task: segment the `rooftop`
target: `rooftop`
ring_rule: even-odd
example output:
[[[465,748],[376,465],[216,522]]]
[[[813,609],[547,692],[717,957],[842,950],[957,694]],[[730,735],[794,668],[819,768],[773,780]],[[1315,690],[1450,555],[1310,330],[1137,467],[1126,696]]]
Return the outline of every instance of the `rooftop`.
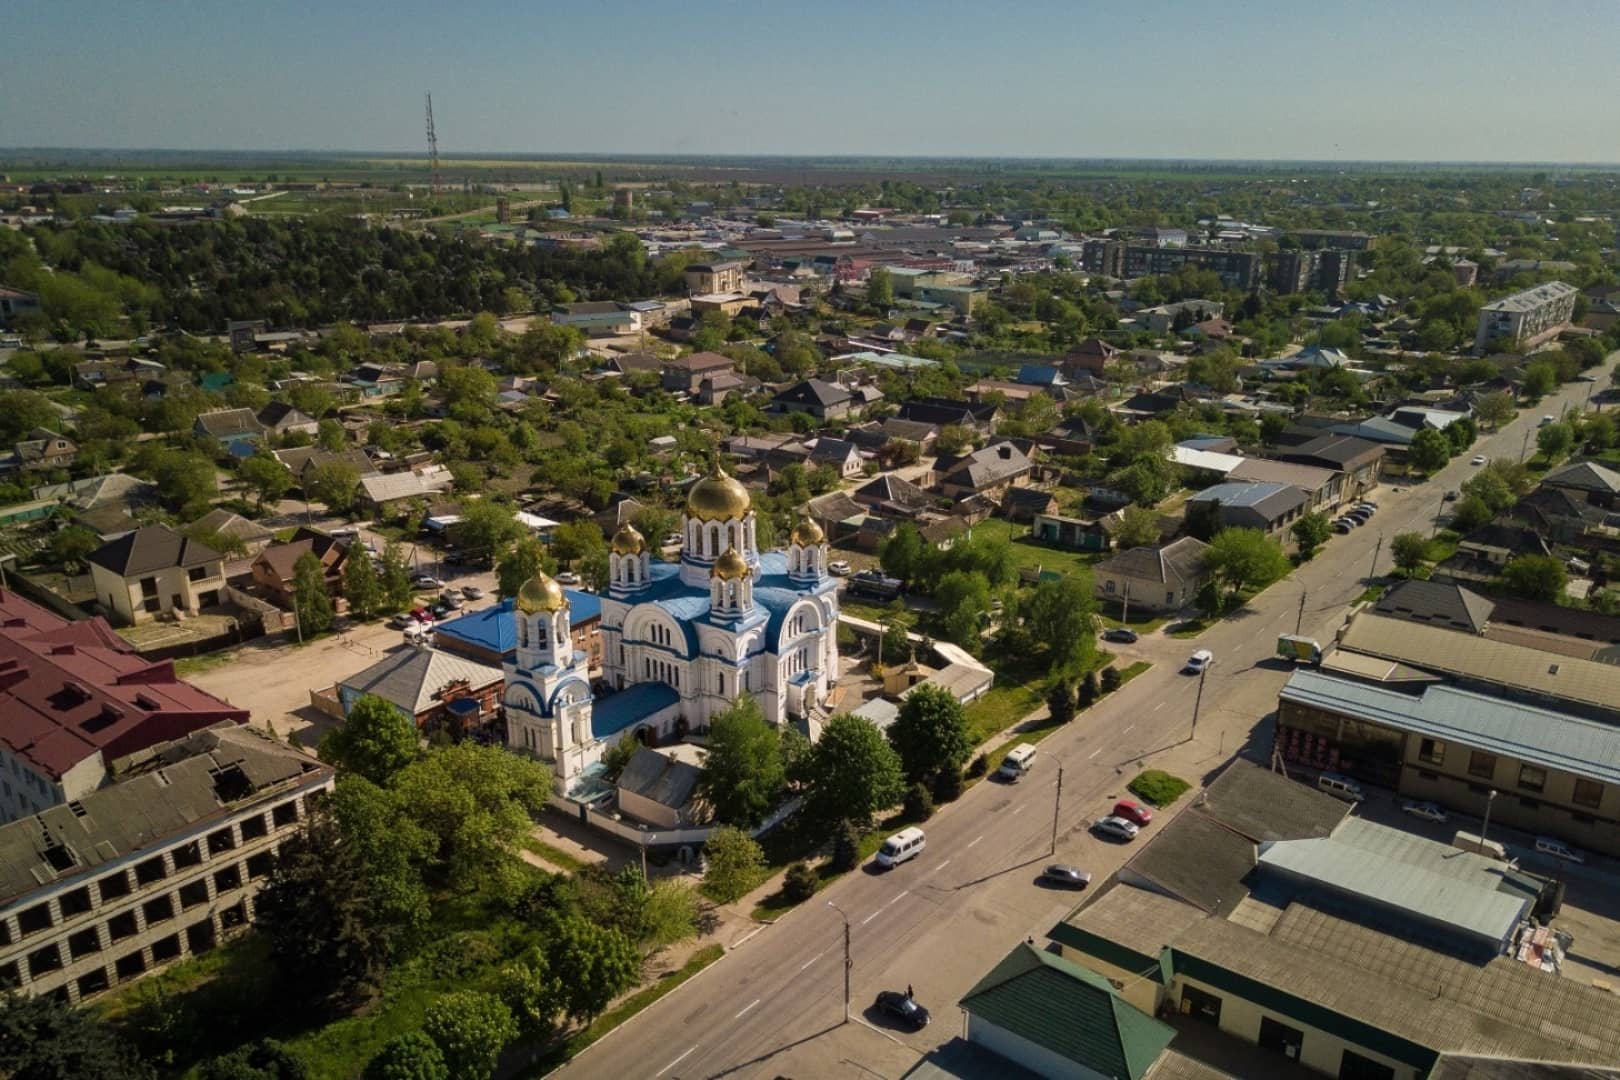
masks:
[[[340,686],[358,693],[376,695],[415,716],[431,708],[440,700],[439,695],[448,684],[465,681],[473,691],[504,680],[503,670],[431,648],[419,647],[402,647],[369,667],[341,681]]]
[[[222,556],[211,548],[163,525],[148,525],[107,543],[90,554],[87,560],[122,577],[134,577],[172,568],[186,569],[220,560]]]
[[[1579,291],[1573,286],[1560,281],[1553,281],[1531,288],[1483,305],[1480,311],[1520,313],[1532,311],[1542,305],[1571,297]]]

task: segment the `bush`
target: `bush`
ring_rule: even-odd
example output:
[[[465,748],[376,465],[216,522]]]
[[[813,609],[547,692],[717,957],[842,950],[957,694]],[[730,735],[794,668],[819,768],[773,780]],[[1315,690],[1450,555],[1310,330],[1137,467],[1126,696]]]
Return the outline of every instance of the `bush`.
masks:
[[[904,802],[904,813],[908,820],[919,822],[925,821],[932,815],[934,808],[933,797],[926,786],[920,782],[912,785],[907,791]]]
[[[1076,712],[1074,683],[1066,679],[1059,679],[1054,682],[1047,696],[1047,704],[1051,720],[1057,724],[1066,724],[1073,720]]]
[[[801,903],[809,899],[815,894],[818,882],[817,875],[805,861],[797,861],[788,867],[782,887],[782,895],[792,903]]]
[[[1129,783],[1128,787],[1133,793],[1157,807],[1167,806],[1182,796],[1191,786],[1187,781],[1160,770],[1145,770]]]
[[[936,804],[951,802],[960,797],[964,789],[963,777],[959,769],[949,768],[940,772],[935,779],[933,794]]]
[[[832,843],[831,864],[836,872],[846,872],[854,869],[859,864],[859,835],[851,821],[843,820],[835,828]]]
[[[1095,703],[1100,695],[1100,688],[1096,672],[1089,672],[1080,683],[1078,697],[1079,708],[1084,709]]]
[[[1122,681],[1120,673],[1114,666],[1110,665],[1102,670],[1101,677],[1101,686],[1103,693],[1110,693],[1120,688]]]
[[[984,753],[979,753],[972,761],[968,769],[968,776],[975,778],[980,778],[986,775],[988,768],[988,756]]]

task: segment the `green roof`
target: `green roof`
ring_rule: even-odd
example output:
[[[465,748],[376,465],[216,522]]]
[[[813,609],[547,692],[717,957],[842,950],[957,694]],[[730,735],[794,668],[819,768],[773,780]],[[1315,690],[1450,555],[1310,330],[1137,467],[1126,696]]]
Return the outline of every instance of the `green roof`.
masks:
[[[1108,979],[1027,943],[1019,945],[961,999],[960,1006],[967,1012],[1101,1074],[1121,1080],[1141,1080],[1172,1040],[1175,1031],[1119,997]]]

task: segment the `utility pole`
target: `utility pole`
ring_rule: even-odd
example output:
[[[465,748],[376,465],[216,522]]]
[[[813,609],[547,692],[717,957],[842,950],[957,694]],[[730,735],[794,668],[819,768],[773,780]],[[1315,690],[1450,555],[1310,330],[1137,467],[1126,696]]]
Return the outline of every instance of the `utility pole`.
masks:
[[[827,905],[839,913],[844,922],[844,1019],[847,1024],[851,1020],[850,997],[850,981],[852,964],[850,939],[852,934],[849,919],[846,913],[833,902],[829,900]]]
[[[1059,763],[1057,771],[1057,779],[1054,800],[1051,847],[1051,854],[1055,854],[1055,850],[1058,828],[1059,811],[1061,800],[1061,791],[1063,779],[1063,766]]]
[[[1123,595],[1122,624],[1128,625],[1129,586],[1129,581],[1124,583]]]
[[[1208,666],[1207,663],[1200,669],[1199,680],[1195,700],[1195,706],[1192,721],[1192,729],[1188,740],[1193,742],[1196,738],[1196,730],[1201,702],[1202,693]]]
[[[1524,437],[1520,460],[1521,463],[1528,459],[1528,445],[1533,429],[1527,428]]]
[[[1302,589],[1296,621],[1296,626],[1295,633],[1297,637],[1301,632],[1302,623],[1308,592]]]
[[[1369,580],[1376,578],[1376,567],[1380,554],[1384,534],[1380,533],[1372,559],[1372,563],[1369,572]]]

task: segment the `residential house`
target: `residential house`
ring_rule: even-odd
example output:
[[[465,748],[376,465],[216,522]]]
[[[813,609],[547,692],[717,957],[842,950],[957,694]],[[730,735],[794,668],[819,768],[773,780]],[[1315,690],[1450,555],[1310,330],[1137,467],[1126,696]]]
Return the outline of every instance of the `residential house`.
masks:
[[[26,438],[15,444],[15,461],[18,468],[25,470],[54,470],[67,468],[76,460],[79,447],[75,441],[48,429],[40,427],[32,429]]]
[[[697,394],[697,401],[703,405],[721,405],[727,397],[735,393],[746,393],[758,387],[758,380],[734,371],[722,370],[706,376],[700,382]]]
[[[1287,483],[1234,481],[1215,485],[1191,496],[1187,501],[1187,516],[1189,529],[1201,528],[1211,534],[1227,527],[1253,528],[1279,539],[1286,546],[1289,539],[1286,529],[1308,510],[1309,496],[1299,488]]]
[[[163,525],[149,525],[103,545],[87,557],[97,599],[125,625],[141,623],[169,613],[197,614],[202,608],[218,604],[225,584],[222,556],[213,549]]]
[[[1002,498],[1001,510],[1009,520],[1018,523],[1031,523],[1039,516],[1055,513],[1058,508],[1058,499],[1052,491],[1032,487],[1013,487],[1007,489]]]
[[[1032,540],[1071,550],[1107,552],[1112,546],[1112,538],[1101,522],[1064,516],[1053,512],[1041,512],[1034,515],[1029,536]]]
[[[676,744],[662,748],[638,747],[617,780],[617,804],[621,813],[637,821],[663,829],[691,828],[707,819],[704,805],[695,799],[702,774],[701,766],[703,750],[692,744]]]
[[[1013,485],[1026,482],[1033,466],[1024,452],[1011,442],[1001,441],[948,462],[943,459],[937,468],[940,478],[937,487],[947,498],[958,499],[972,495],[995,496]]]
[[[836,470],[841,478],[847,480],[861,474],[866,462],[855,444],[846,440],[825,436],[814,439],[807,464],[811,467],[830,467]]]
[[[1091,425],[1081,418],[1077,417],[1061,423],[1047,432],[1035,436],[1035,445],[1052,454],[1072,456],[1082,456],[1090,453],[1095,443],[1095,433]]]
[[[1620,502],[1620,473],[1598,462],[1585,460],[1571,462],[1549,472],[1542,479],[1542,487],[1575,493],[1582,495],[1588,504],[1606,509],[1615,509]]]
[[[723,293],[743,293],[745,264],[740,261],[724,261],[722,262],[688,264],[684,269],[686,289],[689,294],[701,295]]]
[[[28,291],[0,284],[0,326],[10,326],[20,317],[39,314],[42,310],[38,295]]]
[[[448,471],[439,467],[430,472],[413,471],[390,474],[376,474],[360,477],[360,505],[371,512],[384,513],[411,499],[430,499],[449,490],[454,482]]]
[[[346,610],[348,604],[342,598],[342,573],[348,550],[346,543],[314,529],[300,528],[291,540],[271,544],[263,549],[253,561],[250,570],[254,584],[262,589],[268,599],[287,610],[294,609],[296,566],[298,559],[307,554],[314,556],[320,563],[327,593],[336,601],[338,610]]]
[[[376,475],[380,472],[369,456],[359,448],[333,452],[314,445],[272,451],[273,456],[284,465],[295,475],[300,486],[306,484],[314,471],[330,465],[343,465],[353,469],[360,478]]]
[[[894,473],[882,473],[848,494],[855,502],[876,512],[893,517],[913,517],[924,511],[935,509],[938,501],[937,497],[915,484]]]
[[[265,433],[253,411],[246,408],[231,408],[199,413],[194,422],[193,432],[199,437],[213,439],[228,447],[257,445],[263,440]]]
[[[981,434],[988,434],[1000,418],[999,407],[991,403],[976,404],[944,398],[918,397],[899,403],[897,414],[899,419],[930,424],[940,428],[953,425],[963,427]]]
[[[735,370],[735,363],[730,359],[714,352],[699,352],[663,362],[661,371],[663,388],[671,392],[693,394],[698,392],[704,378]]]
[[[1059,361],[1059,365],[1071,372],[1085,371],[1095,376],[1103,375],[1107,364],[1117,358],[1120,352],[1119,348],[1092,336],[1082,342]]]
[[[271,530],[234,512],[220,508],[215,508],[185,526],[188,533],[198,533],[212,537],[217,536],[241,543],[246,554],[250,556],[256,554],[269,544],[274,535]]]
[[[1378,485],[1380,472],[1387,448],[1381,443],[1329,432],[1277,453],[1277,460],[1315,467],[1334,470],[1345,477],[1342,487],[1344,499],[1362,498]]]
[[[387,655],[369,667],[337,683],[336,694],[346,717],[363,694],[382,698],[425,733],[442,728],[465,734],[490,724],[498,717],[505,676],[502,669],[426,646],[401,648]]]
[[[1165,333],[1220,317],[1224,314],[1224,305],[1219,301],[1191,299],[1143,309],[1135,314],[1137,321],[1154,333]]]
[[[317,419],[309,416],[288,403],[282,402],[271,402],[258,411],[255,417],[256,422],[265,434],[278,437],[294,433],[300,433],[313,437],[317,435],[319,430],[319,423]]]
[[[1065,396],[1065,389],[1068,385],[1068,380],[1060,369],[1052,365],[1026,364],[1021,366],[1015,380],[1018,384],[1040,388],[1061,401]]]
[[[1284,483],[1304,491],[1307,497],[1307,512],[1330,512],[1338,508],[1346,499],[1345,474],[1338,471],[1300,464],[1261,458],[1241,458],[1238,464],[1227,473],[1227,480],[1234,482]]]
[[[855,396],[851,391],[840,385],[813,378],[799,383],[777,394],[772,401],[772,411],[782,413],[806,413],[823,422],[848,416],[854,406]]]
[[[609,357],[603,364],[603,371],[620,375],[645,374],[662,375],[664,361],[654,354],[642,352],[632,352]]]
[[[1392,586],[1379,597],[1371,609],[1378,615],[1448,628],[1464,633],[1481,636],[1485,635],[1495,605],[1491,599],[1451,581],[1407,579]]]
[[[1507,563],[1517,555],[1526,554],[1548,556],[1552,553],[1544,538],[1532,528],[1499,521],[1485,524],[1471,531],[1460,539],[1453,554],[1435,567],[1433,573],[1436,578],[1444,578],[1463,583],[1490,583],[1500,576]]]
[[[1099,599],[1147,612],[1174,613],[1192,605],[1208,577],[1204,562],[1209,545],[1193,537],[1183,537],[1161,547],[1143,546],[1128,549],[1098,563],[1093,568],[1094,589]]]
[[[363,399],[393,395],[403,390],[406,382],[406,373],[399,366],[374,363],[366,363],[358,366],[343,376],[343,382],[356,390]]]
[[[555,305],[550,310],[550,320],[557,325],[576,327],[588,336],[618,336],[638,333],[644,328],[640,313],[616,301],[590,301]]]

